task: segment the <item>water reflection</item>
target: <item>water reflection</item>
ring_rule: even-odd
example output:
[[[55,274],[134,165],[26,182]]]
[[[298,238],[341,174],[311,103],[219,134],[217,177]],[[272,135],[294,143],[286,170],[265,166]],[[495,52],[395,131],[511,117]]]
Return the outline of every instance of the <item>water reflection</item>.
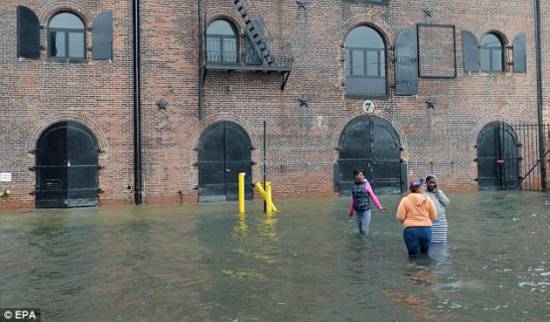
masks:
[[[269,214],[266,213],[263,219],[261,220],[259,230],[260,228],[260,234],[265,238],[270,241],[277,241],[278,237],[276,229],[277,222],[278,220],[275,213]]]
[[[433,311],[428,307],[431,303],[429,300],[421,298],[417,294],[396,290],[392,291],[387,291],[384,293],[386,297],[390,298],[394,303],[397,309],[404,315],[410,313],[416,318],[428,318],[428,314],[433,314]]]
[[[247,239],[248,235],[248,230],[249,226],[246,221],[246,214],[244,213],[239,213],[237,216],[238,219],[233,227],[233,238],[237,240]]]
[[[429,252],[429,256],[434,259],[439,263],[444,263],[448,261],[450,256],[450,252],[448,243],[432,243],[430,246]]]
[[[94,283],[93,268],[97,260],[93,250],[97,240],[94,226],[86,226],[74,225],[68,215],[72,210],[66,210],[59,213],[54,213],[50,211],[43,211],[40,216],[32,218],[29,222],[27,234],[25,233],[27,245],[19,250],[29,265],[19,267],[28,277],[25,284],[14,284],[16,297],[23,297],[26,303],[41,303],[47,306],[53,305],[53,309],[43,313],[44,319],[56,320],[67,315],[70,310],[69,305],[77,305],[79,298],[86,297],[88,289]],[[77,306],[83,311],[90,309],[90,303],[83,301]],[[84,252],[88,256],[81,256]],[[49,294],[45,298],[44,294]]]
[[[452,194],[454,203],[447,211],[449,219],[449,244],[432,245],[429,258],[409,261],[401,236],[401,228],[392,215],[400,196],[381,196],[382,202],[391,210],[386,214],[374,214],[368,238],[357,235],[355,224],[342,213],[348,202],[344,199],[312,199],[281,201],[284,213],[268,216],[264,214],[261,203],[251,204],[246,214],[236,215],[234,205],[218,204],[178,207],[135,207],[34,211],[0,216],[0,279],[0,301],[6,306],[42,307],[46,321],[359,321],[407,321],[422,320],[445,321],[540,321],[549,319],[550,255],[550,195],[517,192],[509,193]]]
[[[418,285],[430,287],[434,285],[439,282],[438,274],[434,272],[432,266],[435,263],[429,258],[425,258],[423,261],[417,260],[415,262],[411,262],[407,264],[405,270],[404,268],[405,275],[410,283],[414,285]]]

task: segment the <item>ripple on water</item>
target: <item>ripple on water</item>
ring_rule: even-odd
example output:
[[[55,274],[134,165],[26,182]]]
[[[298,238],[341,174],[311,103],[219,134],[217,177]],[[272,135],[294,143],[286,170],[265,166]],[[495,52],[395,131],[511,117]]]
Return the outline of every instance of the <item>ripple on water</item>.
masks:
[[[388,321],[432,320],[437,321],[470,320],[474,321],[547,320],[549,301],[545,292],[550,283],[547,263],[539,259],[549,257],[550,231],[544,195],[513,193],[450,194],[448,247],[433,250],[431,259],[408,262],[400,227],[391,213],[397,205],[400,196],[381,196],[382,203],[390,209],[390,215],[374,213],[369,235],[365,238],[358,236],[355,223],[343,214],[348,200],[334,198],[280,201],[278,205],[283,211],[272,219],[262,214],[260,203],[250,203],[246,216],[237,216],[234,203],[219,204],[187,205],[179,207],[132,207],[37,211],[0,216],[0,280],[0,300],[5,305],[40,306],[50,321],[126,321],[137,320],[172,321],[358,321],[367,316],[373,320]]]

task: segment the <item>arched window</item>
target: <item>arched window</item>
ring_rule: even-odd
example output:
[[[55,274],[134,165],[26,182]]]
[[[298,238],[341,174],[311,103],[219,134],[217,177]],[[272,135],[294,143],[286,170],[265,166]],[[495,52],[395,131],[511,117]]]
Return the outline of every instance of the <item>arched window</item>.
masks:
[[[503,45],[501,39],[495,34],[490,33],[483,36],[480,41],[479,45],[480,49],[480,66],[482,72],[500,72],[504,71],[504,56]]]
[[[383,96],[387,94],[386,83],[386,62],[385,43],[382,37],[375,29],[365,26],[360,26],[351,31],[348,35],[345,42],[345,61],[346,91],[348,95],[362,95]]]
[[[238,41],[237,32],[234,26],[229,22],[225,20],[216,20],[209,25],[207,29],[207,48],[206,46],[207,61],[217,63],[237,63]]]
[[[51,20],[48,27],[48,40],[49,50],[48,48],[49,57],[54,58],[59,58],[70,59],[68,58],[84,59],[86,50],[85,31],[85,27],[83,21],[76,15],[65,11],[54,16]]]

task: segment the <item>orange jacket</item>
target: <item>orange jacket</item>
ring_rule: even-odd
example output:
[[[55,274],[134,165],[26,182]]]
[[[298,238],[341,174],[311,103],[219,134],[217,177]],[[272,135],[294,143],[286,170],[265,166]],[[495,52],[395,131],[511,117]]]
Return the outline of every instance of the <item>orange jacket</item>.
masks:
[[[411,193],[403,198],[400,203],[397,210],[396,217],[405,228],[409,227],[432,226],[432,221],[436,219],[437,215],[436,208],[430,198],[421,193]]]

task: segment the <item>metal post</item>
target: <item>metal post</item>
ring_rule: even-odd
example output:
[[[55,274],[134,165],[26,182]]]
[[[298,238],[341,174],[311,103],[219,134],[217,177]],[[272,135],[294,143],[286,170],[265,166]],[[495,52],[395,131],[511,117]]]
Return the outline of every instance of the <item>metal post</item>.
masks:
[[[266,186],[267,169],[266,162],[266,147],[267,133],[266,135],[267,129],[267,123],[264,119],[263,124],[263,184],[265,188]],[[264,212],[267,212],[267,203],[264,199]]]
[[[242,172],[240,174],[239,172],[238,185],[238,191],[239,197],[238,195],[239,201],[239,213],[245,213],[245,177],[246,173]]]
[[[273,213],[272,202],[272,193],[271,184],[268,180],[265,185],[266,197],[266,206],[267,204],[266,214],[270,215]]]
[[[133,71],[134,89],[133,93],[134,113],[134,192],[135,204],[138,205],[142,203],[142,162],[141,139],[141,77],[140,46],[140,4],[139,0],[134,0],[133,4]]]
[[[264,202],[266,201],[267,197],[267,196],[266,192],[262,186],[258,181],[257,183],[256,181],[255,186],[258,191],[260,195],[264,200]],[[271,203],[271,207],[273,212],[277,212],[278,210],[272,200]]]

